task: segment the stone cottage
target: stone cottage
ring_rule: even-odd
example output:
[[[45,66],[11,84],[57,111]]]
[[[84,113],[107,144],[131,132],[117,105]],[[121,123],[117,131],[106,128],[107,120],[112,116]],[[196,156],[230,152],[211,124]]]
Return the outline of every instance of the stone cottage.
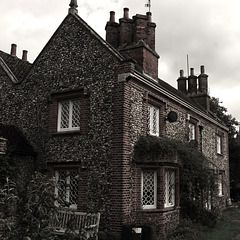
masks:
[[[162,138],[176,139],[187,143],[194,142],[199,150],[210,160],[212,167],[219,175],[219,193],[217,198],[224,209],[229,196],[228,129],[214,117],[209,110],[208,77],[202,65],[200,69],[200,74],[196,76],[193,68],[189,77],[185,77],[182,70],[178,79],[178,90],[158,78],[158,54],[155,50],[155,32],[156,24],[152,22],[152,17],[150,11],[145,15],[138,14],[130,18],[128,9],[124,8],[123,18],[116,22],[114,12],[110,12],[110,19],[106,26],[106,41],[101,38],[78,14],[76,1],[71,1],[69,12],[32,65],[27,60],[27,51],[24,50],[22,60],[16,56],[16,45],[13,43],[10,55],[0,51],[0,124],[7,126],[15,126],[23,134],[35,154],[35,169],[44,171],[67,183],[67,188],[55,189],[57,195],[65,191],[70,208],[81,211],[101,213],[100,229],[120,234],[124,226],[142,227],[143,231],[150,232],[154,240],[175,228],[179,221],[179,165],[177,157],[164,157],[156,161],[136,155],[134,147],[140,136],[152,136]],[[0,136],[7,140],[7,134]]]

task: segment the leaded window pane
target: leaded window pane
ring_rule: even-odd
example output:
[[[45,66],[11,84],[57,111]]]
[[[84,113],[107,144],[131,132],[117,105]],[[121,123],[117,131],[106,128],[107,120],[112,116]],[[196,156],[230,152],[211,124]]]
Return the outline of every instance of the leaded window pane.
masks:
[[[78,172],[75,170],[67,170],[63,169],[65,170],[59,170],[55,171],[56,178],[57,182],[57,186],[55,190],[56,195],[60,201],[58,202],[58,206],[62,199],[64,201],[72,208],[76,208],[77,204],[78,196]]]
[[[221,154],[221,137],[217,135],[217,153],[220,154]]]
[[[154,171],[143,171],[142,174],[142,203],[143,207],[148,208],[156,208],[156,172]]]
[[[173,170],[166,170],[165,173],[165,189],[164,193],[165,193],[164,203],[165,207],[175,206],[175,171]]]
[[[58,131],[64,131],[75,130],[79,130],[80,128],[80,100],[69,100],[67,101],[63,101],[59,103],[59,107],[58,124]]]
[[[159,136],[159,108],[158,108],[154,106],[149,104],[148,107],[148,127],[150,135]]]
[[[78,100],[74,101],[72,103],[72,126],[73,128],[81,126],[80,125],[80,101]]]
[[[68,128],[69,126],[69,102],[62,102],[61,105],[60,109],[61,113],[61,117],[60,128],[63,129]]]
[[[191,123],[189,123],[189,141],[194,140],[196,139],[195,134],[195,125]]]

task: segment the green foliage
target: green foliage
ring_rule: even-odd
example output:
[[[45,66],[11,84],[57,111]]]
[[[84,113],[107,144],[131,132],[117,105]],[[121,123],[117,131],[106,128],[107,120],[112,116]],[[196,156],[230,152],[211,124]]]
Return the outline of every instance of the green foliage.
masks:
[[[161,138],[150,136],[141,136],[137,142],[135,146],[136,157],[137,156],[147,155],[151,158],[155,159],[159,156],[169,156],[171,157],[175,155],[178,157],[180,165],[180,196],[181,212],[182,216],[191,218],[196,220],[200,222],[206,222],[206,218],[208,218],[211,225],[217,220],[218,214],[212,213],[206,210],[206,205],[209,199],[212,195],[216,195],[217,188],[216,183],[216,176],[213,171],[209,169],[209,162],[207,158],[192,145],[187,142],[182,142],[175,140],[171,139]]]
[[[0,238],[3,239],[15,240],[27,238],[37,240],[48,239],[55,239],[51,232],[51,229],[49,229],[49,223],[51,216],[56,210],[53,203],[54,199],[54,190],[55,183],[54,179],[50,179],[46,176],[38,172],[36,172],[31,181],[27,184],[25,188],[21,188],[17,182],[11,181],[8,177],[6,182],[0,190],[1,202],[3,206],[3,214],[0,219],[2,226],[3,231],[0,234]]]
[[[226,109],[223,105],[222,107],[221,104],[222,103],[218,98],[211,97],[210,102],[210,110],[226,125],[229,129],[229,142],[231,142],[231,140],[235,138],[236,134],[237,134],[236,125],[238,125],[238,121],[237,121],[234,116],[233,118],[231,114],[227,114],[227,107]]]

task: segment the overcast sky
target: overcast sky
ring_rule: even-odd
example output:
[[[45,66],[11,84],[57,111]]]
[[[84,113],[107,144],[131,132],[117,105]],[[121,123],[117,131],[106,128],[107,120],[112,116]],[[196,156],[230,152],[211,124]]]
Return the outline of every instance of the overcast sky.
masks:
[[[157,24],[156,33],[156,50],[160,56],[159,65],[159,77],[175,87],[177,86],[176,80],[179,75],[179,70],[182,68],[187,76],[187,54],[189,57],[189,67],[193,67],[197,76],[200,72],[200,65],[204,65],[206,72],[209,76],[209,85],[210,95],[219,98],[223,105],[228,109],[228,113],[240,120],[240,83],[240,0],[151,0],[151,9],[153,21]],[[22,50],[28,50],[28,58],[30,62],[33,62],[51,36],[67,14],[69,6],[70,0],[0,0],[0,8],[1,12],[0,19],[0,50],[10,53],[10,49],[11,43],[16,43],[18,47],[17,52],[18,57],[22,58]],[[78,0],[78,14],[101,36],[105,39],[105,27],[106,23],[109,19],[109,13],[111,10],[116,12],[116,21],[123,16],[123,7],[129,7],[129,13],[131,17],[137,14],[144,14],[149,10],[145,6],[148,0]]]

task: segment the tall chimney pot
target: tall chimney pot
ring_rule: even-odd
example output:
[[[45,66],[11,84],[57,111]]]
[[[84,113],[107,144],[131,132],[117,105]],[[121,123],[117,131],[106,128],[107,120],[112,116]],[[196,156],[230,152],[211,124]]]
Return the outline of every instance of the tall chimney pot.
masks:
[[[12,45],[11,43],[11,50],[10,55],[12,56],[16,56],[16,53],[17,45],[13,43]]]
[[[151,22],[152,22],[152,13],[151,12],[147,12],[146,14],[148,18],[148,21]]]
[[[190,76],[194,76],[194,68],[190,68]]]
[[[23,50],[22,59],[23,61],[27,61],[27,55],[28,51],[27,50]]]
[[[115,12],[114,11],[110,11],[110,22],[115,22]]]
[[[129,19],[129,8],[124,8],[124,14],[123,18],[128,19]]]

